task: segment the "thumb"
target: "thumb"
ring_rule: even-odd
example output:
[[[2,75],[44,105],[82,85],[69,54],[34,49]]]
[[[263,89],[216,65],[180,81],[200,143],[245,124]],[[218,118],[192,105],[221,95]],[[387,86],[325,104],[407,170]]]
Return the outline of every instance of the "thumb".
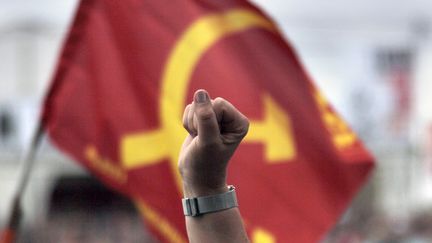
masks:
[[[196,91],[194,95],[194,116],[196,120],[197,124],[198,137],[201,143],[206,144],[211,144],[216,142],[219,137],[220,132],[219,127],[215,113],[208,93],[204,90],[200,89],[200,90]]]

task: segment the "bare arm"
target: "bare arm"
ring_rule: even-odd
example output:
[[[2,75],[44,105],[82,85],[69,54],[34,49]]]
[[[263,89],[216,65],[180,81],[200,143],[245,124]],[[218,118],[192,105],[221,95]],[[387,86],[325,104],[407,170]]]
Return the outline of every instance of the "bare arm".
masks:
[[[191,198],[201,196],[214,195],[227,192],[226,169],[230,159],[239,144],[247,132],[249,123],[246,117],[227,101],[219,98],[212,101],[206,91],[200,90],[194,94],[194,102],[186,107],[183,118],[183,125],[189,133],[185,140],[180,153],[179,164],[179,170],[183,178],[184,197]],[[195,217],[186,216],[186,224],[189,240],[193,243],[207,242],[205,243],[234,242],[238,243],[249,242],[238,207],[232,208]]]

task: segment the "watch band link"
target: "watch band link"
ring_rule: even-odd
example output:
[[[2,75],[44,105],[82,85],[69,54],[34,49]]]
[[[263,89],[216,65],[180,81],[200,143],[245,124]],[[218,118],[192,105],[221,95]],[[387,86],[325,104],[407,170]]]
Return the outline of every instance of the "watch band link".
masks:
[[[183,198],[182,200],[184,215],[187,216],[193,216],[193,217],[208,213],[220,211],[239,206],[238,205],[234,186],[228,186],[229,191],[225,193],[214,195],[200,197],[190,198]]]

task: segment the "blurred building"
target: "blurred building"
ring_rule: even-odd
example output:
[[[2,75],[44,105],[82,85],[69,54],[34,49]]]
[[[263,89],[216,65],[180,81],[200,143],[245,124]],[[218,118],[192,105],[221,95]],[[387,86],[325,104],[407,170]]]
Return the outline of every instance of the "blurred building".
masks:
[[[432,37],[432,2],[420,0],[403,0],[399,1],[381,0],[348,1],[338,0],[327,2],[308,0],[256,0],[277,22],[287,37],[296,48],[307,69],[339,112],[349,121],[378,159],[378,168],[370,184],[357,200],[355,205],[342,220],[342,225],[367,223],[380,225],[396,234],[409,230],[411,220],[416,219],[416,215],[432,208],[432,94]],[[61,45],[76,6],[77,0],[43,0],[37,1],[18,0],[14,1],[0,1],[0,196],[0,226],[8,215],[9,204],[19,178],[20,158],[28,142],[35,125],[43,95],[49,83]],[[49,215],[49,204],[56,183],[63,175],[81,177],[88,174],[45,142],[38,155],[37,164],[25,197],[25,221],[30,227]],[[359,227],[363,234],[374,234],[378,237],[387,237],[384,233],[376,232],[366,227]],[[420,223],[432,229],[432,224],[424,220]]]

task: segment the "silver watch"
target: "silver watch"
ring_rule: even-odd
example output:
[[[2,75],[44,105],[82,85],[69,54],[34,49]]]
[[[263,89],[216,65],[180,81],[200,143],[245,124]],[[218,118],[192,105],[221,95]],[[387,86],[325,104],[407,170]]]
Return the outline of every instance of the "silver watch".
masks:
[[[184,215],[187,216],[193,216],[191,217],[199,216],[203,214],[215,212],[231,208],[239,206],[238,205],[234,186],[230,185],[228,188],[228,192],[220,194],[214,195],[206,196],[191,198],[183,198],[182,200]]]

